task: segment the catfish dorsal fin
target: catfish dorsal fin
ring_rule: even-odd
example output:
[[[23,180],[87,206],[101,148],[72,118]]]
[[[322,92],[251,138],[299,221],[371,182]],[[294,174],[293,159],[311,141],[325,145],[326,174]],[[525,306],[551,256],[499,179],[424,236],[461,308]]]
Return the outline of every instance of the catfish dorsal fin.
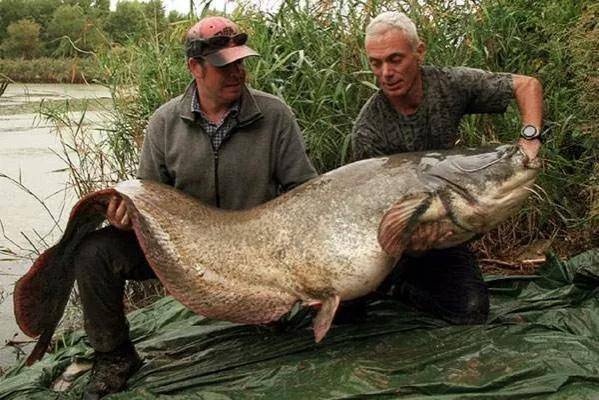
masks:
[[[393,257],[400,257],[409,242],[410,236],[416,227],[418,218],[427,210],[431,202],[432,196],[426,193],[415,193],[404,196],[388,210],[383,216],[379,225],[378,236],[378,241],[382,249],[389,255]]]
[[[340,298],[338,294],[335,294],[321,301],[321,306],[316,316],[313,320],[313,327],[315,339],[317,343],[321,341],[329,330],[338,307],[340,302]]]

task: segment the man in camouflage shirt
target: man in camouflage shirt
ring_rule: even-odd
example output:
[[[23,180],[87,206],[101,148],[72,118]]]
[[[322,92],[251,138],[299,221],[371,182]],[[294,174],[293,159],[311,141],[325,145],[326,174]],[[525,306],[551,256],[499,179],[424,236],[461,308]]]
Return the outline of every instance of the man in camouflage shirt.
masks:
[[[422,65],[425,53],[425,45],[419,38],[414,24],[404,13],[386,12],[372,20],[366,31],[365,47],[371,69],[377,78],[381,90],[374,94],[363,107],[355,123],[352,135],[353,155],[355,160],[397,153],[452,148],[456,142],[460,120],[465,114],[484,113],[503,113],[512,98],[516,99],[523,125],[519,145],[531,160],[536,158],[540,145],[540,130],[542,122],[542,87],[538,80],[531,77],[506,73],[493,73],[465,67],[443,68]],[[394,285],[394,294],[413,306],[456,324],[485,323],[489,309],[489,294],[474,256],[465,245],[448,249],[425,251],[421,257],[405,256],[385,285]],[[412,239],[412,247],[423,251],[426,244],[441,235],[433,227]]]

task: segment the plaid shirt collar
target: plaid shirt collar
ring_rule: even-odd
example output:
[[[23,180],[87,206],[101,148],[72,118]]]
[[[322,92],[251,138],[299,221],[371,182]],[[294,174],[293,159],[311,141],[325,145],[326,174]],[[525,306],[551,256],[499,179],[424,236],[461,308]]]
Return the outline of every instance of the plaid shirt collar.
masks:
[[[191,105],[192,111],[194,113],[199,117],[198,122],[208,135],[211,141],[214,151],[218,150],[223,143],[227,140],[235,128],[238,124],[237,118],[240,108],[240,100],[238,100],[234,103],[232,105],[217,123],[212,122],[200,108],[199,95],[197,86],[194,86]]]
[[[195,113],[203,119],[207,123],[214,125],[218,127],[222,125],[225,120],[230,116],[235,118],[239,114],[240,106],[240,101],[238,100],[231,105],[231,106],[223,116],[221,120],[216,124],[212,122],[200,108],[199,93],[197,86],[194,85],[191,106],[191,111]]]

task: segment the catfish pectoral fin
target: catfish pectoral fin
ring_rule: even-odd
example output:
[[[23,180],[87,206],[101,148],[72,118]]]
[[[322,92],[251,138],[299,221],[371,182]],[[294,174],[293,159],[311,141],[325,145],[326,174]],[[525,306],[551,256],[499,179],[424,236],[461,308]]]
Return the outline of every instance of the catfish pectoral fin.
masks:
[[[382,249],[389,255],[393,257],[400,257],[409,242],[411,234],[415,229],[417,225],[419,217],[424,214],[431,204],[432,199],[432,195],[428,193],[416,193],[404,196],[387,211],[383,216],[380,223],[378,233],[378,241]]]
[[[339,305],[340,301],[339,295],[335,294],[327,298],[322,301],[320,309],[313,321],[313,327],[315,339],[316,342],[320,342],[324,337],[330,328],[337,309]]]

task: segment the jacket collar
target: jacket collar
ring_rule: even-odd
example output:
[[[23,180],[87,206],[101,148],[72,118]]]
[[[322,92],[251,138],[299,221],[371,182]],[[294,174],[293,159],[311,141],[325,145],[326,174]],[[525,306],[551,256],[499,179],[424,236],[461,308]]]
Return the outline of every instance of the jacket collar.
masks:
[[[238,117],[238,126],[241,127],[250,124],[263,117],[262,112],[255,99],[248,87],[244,84],[242,91],[240,107]],[[194,91],[195,79],[187,87],[178,104],[178,111],[181,118],[190,121],[195,122],[197,117],[192,111],[192,102]]]

